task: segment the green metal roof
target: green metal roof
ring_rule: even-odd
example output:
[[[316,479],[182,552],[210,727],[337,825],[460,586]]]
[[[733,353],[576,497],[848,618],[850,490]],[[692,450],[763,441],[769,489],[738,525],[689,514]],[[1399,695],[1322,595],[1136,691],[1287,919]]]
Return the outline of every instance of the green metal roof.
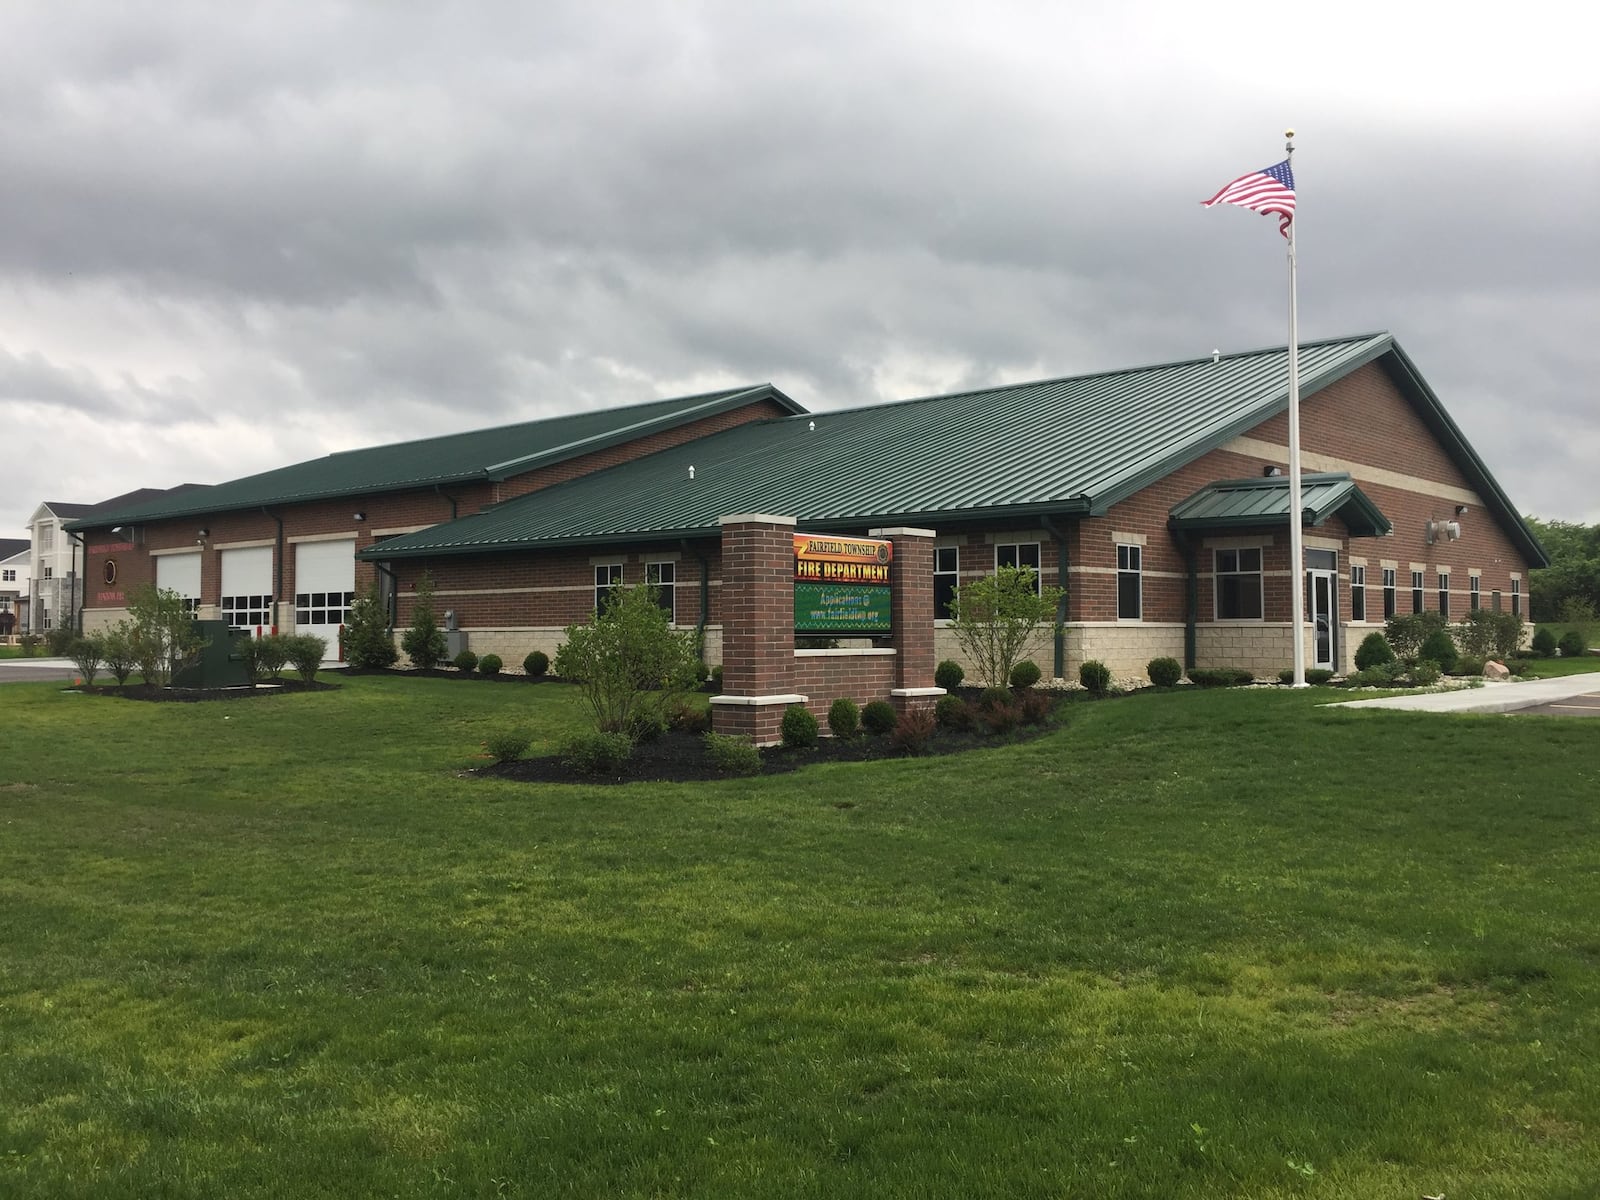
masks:
[[[1172,507],[1169,519],[1171,527],[1187,530],[1218,530],[1288,524],[1290,511],[1289,480],[1287,475],[1214,482]],[[1319,525],[1337,513],[1353,537],[1384,536],[1392,531],[1392,524],[1346,473],[1340,473],[1302,474],[1301,500],[1304,524]]]
[[[566,415],[499,427],[342,452],[147,503],[95,512],[92,517],[67,524],[72,529],[121,524],[415,488],[500,480],[543,466],[683,424],[767,398],[796,413],[806,411],[768,383],[631,406]]]
[[[486,512],[382,543],[362,557],[393,558],[712,534],[721,515],[754,511],[793,515],[805,526],[845,528],[904,520],[940,524],[1018,515],[1102,513],[1110,506],[1287,407],[1286,349],[1279,348],[753,423],[509,502]],[[1394,348],[1393,339],[1382,333],[1301,345],[1301,393],[1309,395]]]

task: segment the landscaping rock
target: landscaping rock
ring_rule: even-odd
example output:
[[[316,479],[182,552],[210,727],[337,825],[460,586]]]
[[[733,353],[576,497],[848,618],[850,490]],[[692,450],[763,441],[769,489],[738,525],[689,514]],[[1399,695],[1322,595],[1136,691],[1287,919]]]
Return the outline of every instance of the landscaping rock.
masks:
[[[1490,660],[1485,663],[1482,676],[1487,680],[1501,681],[1508,680],[1511,676],[1509,669],[1502,663],[1494,660]]]

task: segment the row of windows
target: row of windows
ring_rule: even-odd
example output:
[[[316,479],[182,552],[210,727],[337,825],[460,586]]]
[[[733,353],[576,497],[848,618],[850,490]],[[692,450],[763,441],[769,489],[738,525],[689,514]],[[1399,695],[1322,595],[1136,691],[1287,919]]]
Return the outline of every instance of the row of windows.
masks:
[[[1352,621],[1367,620],[1366,603],[1366,566],[1352,564],[1350,571]],[[1393,618],[1398,611],[1397,570],[1393,568],[1381,568],[1383,620]],[[1448,618],[1451,606],[1451,572],[1442,571],[1437,574],[1437,610]],[[1411,613],[1424,612],[1425,581],[1423,572],[1411,571]],[[1481,577],[1472,574],[1469,578],[1468,602],[1470,611],[1478,611],[1482,606]],[[1510,580],[1510,611],[1516,616],[1522,616],[1521,579]],[[1493,610],[1500,611],[1502,603],[1501,593],[1495,590],[1491,594]]]
[[[221,613],[231,627],[246,628],[271,625],[271,597],[266,595],[222,596],[220,605]],[[323,594],[324,603],[327,597]]]
[[[349,610],[357,594],[353,591],[335,592],[299,593],[296,597],[296,624],[336,626],[348,624]],[[271,623],[264,619],[247,622],[252,625]],[[245,599],[269,599],[265,597],[246,597]]]
[[[933,576],[935,619],[950,619],[951,608],[959,582],[959,547],[947,546],[935,548]],[[993,546],[993,567],[997,570],[1002,567],[1031,568],[1034,573],[1034,585],[1036,593],[1041,589],[1042,562],[1039,542],[1026,543],[998,543]]]
[[[677,625],[676,604],[676,563],[671,560],[645,563],[645,582],[657,589],[658,602],[672,624]],[[596,564],[594,569],[595,591],[595,611],[602,611],[611,598],[614,589],[623,586],[623,565],[619,563]]]

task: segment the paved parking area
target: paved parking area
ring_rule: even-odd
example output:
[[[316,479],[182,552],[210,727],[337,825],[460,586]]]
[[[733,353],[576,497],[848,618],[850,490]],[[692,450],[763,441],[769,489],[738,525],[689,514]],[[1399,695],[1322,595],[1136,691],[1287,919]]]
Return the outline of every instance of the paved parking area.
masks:
[[[1597,691],[1520,710],[1522,714],[1535,715],[1581,717],[1600,717],[1600,691]]]
[[[1582,674],[1541,680],[1515,680],[1504,682],[1487,682],[1481,687],[1353,701],[1338,708],[1380,708],[1413,711],[1469,713],[1506,713],[1579,716],[1600,716],[1600,674]]]
[[[0,683],[11,682],[63,681],[70,684],[77,675],[76,667],[68,658],[39,658],[0,659]]]

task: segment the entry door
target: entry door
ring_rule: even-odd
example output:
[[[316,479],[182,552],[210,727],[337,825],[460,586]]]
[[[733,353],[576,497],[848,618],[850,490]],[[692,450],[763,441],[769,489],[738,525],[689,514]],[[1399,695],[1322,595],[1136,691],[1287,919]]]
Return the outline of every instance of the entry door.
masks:
[[[1312,628],[1307,664],[1312,668],[1333,670],[1337,652],[1337,553],[1331,550],[1309,549],[1305,552],[1306,582],[1306,618]]]

